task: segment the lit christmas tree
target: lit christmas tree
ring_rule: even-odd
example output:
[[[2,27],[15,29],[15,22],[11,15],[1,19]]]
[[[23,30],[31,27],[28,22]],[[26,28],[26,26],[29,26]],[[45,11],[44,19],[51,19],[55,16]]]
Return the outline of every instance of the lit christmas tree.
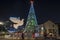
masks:
[[[33,5],[33,1],[30,1],[31,3],[30,11],[29,12],[27,20],[26,26],[24,31],[29,32],[34,32],[36,25],[37,27],[37,22],[35,14]]]

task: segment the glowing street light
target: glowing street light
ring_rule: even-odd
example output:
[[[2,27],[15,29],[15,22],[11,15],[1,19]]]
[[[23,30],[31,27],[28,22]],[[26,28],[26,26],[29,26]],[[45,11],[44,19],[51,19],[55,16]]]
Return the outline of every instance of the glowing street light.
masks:
[[[43,26],[42,28],[41,26],[41,30],[44,30]]]
[[[4,23],[2,22],[0,22],[0,25],[4,25]]]

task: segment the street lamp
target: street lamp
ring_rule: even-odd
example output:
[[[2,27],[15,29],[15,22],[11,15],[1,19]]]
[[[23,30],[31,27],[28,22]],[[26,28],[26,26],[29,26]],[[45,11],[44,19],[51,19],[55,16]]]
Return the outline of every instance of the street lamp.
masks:
[[[2,22],[0,22],[0,25],[4,25],[4,23]]]
[[[41,27],[41,30],[44,30],[44,27]]]

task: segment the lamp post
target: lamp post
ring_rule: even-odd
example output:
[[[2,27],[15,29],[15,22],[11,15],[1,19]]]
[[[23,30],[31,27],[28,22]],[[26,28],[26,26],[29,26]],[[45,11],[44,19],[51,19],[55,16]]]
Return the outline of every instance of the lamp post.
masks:
[[[43,38],[44,35],[44,27],[42,25],[41,30],[41,34]]]

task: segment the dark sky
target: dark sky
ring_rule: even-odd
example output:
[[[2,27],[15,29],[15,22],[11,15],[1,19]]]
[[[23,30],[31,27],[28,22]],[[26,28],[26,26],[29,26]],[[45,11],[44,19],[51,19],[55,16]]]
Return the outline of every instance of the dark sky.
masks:
[[[36,16],[38,21],[38,25],[39,24],[49,19],[57,23],[60,23],[60,1],[58,0],[34,0],[34,5]],[[9,18],[11,16],[19,17],[20,15],[21,19],[24,18],[26,23],[28,12],[29,14],[30,4],[29,0],[0,0],[0,21],[1,19],[5,20]]]

